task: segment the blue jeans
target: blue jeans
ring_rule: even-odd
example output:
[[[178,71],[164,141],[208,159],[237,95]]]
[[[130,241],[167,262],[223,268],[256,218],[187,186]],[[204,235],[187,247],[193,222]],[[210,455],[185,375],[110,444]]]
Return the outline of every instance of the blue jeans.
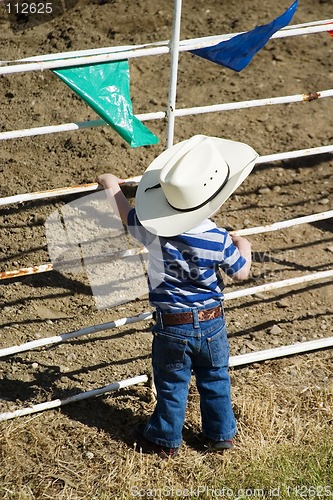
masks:
[[[145,427],[144,433],[146,438],[155,443],[167,447],[174,448],[179,447],[182,441],[182,430],[184,422],[188,393],[188,388],[191,377],[192,369],[196,379],[196,383],[200,398],[200,406],[202,422],[202,432],[207,438],[217,441],[230,439],[236,434],[236,423],[231,405],[230,382],[228,371],[229,349],[225,320],[221,317],[199,323],[197,315],[198,308],[193,308],[194,319],[193,323],[171,326],[164,326],[160,314],[157,312],[157,321],[153,328],[152,362],[153,366],[154,381],[157,393],[157,401],[154,411]],[[188,308],[176,312],[186,312]]]

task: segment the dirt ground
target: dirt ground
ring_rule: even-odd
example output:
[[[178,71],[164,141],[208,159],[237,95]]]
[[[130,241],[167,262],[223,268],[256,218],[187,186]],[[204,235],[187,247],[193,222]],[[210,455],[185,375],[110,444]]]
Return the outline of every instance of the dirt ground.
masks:
[[[150,371],[150,322],[146,321],[81,337],[52,347],[34,350],[4,358],[1,362],[0,411],[10,411],[48,400],[62,398]],[[111,171],[123,177],[139,176],[166,145],[166,121],[156,120],[145,123],[160,139],[159,145],[132,149],[108,126],[3,142],[0,157],[0,195],[5,196],[93,182],[96,174]],[[98,0],[62,6],[54,4],[54,15],[42,19],[8,16],[5,4],[0,4],[0,59],[7,60],[57,52],[168,40],[172,32],[173,4],[168,0],[135,2],[124,0]],[[245,70],[237,73],[187,53],[180,54],[177,99],[177,108],[322,91],[333,87],[333,39],[326,33],[270,41]],[[6,347],[77,330],[150,310],[146,296],[112,308],[97,310],[89,283],[83,278],[53,271],[46,273],[1,282],[0,295],[2,303],[0,345]],[[214,218],[219,225],[235,229],[262,225],[331,209],[333,155],[327,154],[259,165]],[[332,282],[328,279],[225,302],[232,355],[332,336]],[[182,117],[176,120],[175,143],[199,133],[247,142],[261,155],[333,144],[333,103],[329,98],[299,103]],[[52,440],[66,442],[66,435],[79,442],[93,429],[103,434],[90,443],[89,452],[97,457],[108,434],[108,447],[114,450],[130,441],[131,427],[150,412],[149,395],[144,387],[69,406],[61,412],[52,409],[34,420],[35,428]],[[332,220],[326,220],[274,232],[250,236],[255,260],[250,278],[246,283],[234,284],[227,280],[226,292],[332,268],[333,251]],[[98,119],[97,115],[48,70],[0,77],[1,131]],[[51,212],[76,198],[64,197],[1,207],[1,272],[46,263],[50,261],[44,225]],[[252,0],[224,2],[213,0],[184,0],[180,39],[249,30],[280,15],[292,3],[286,0],[261,2]],[[241,402],[243,390],[258,392],[259,373],[298,393],[315,386],[324,391],[332,385],[332,349],[232,370],[235,399]],[[131,94],[135,114],[167,110],[170,57],[164,55],[130,60]],[[332,0],[301,0],[292,24],[332,18]],[[21,435],[16,438],[17,448],[25,448],[21,475],[28,477],[38,460]],[[133,202],[133,188],[125,191]]]

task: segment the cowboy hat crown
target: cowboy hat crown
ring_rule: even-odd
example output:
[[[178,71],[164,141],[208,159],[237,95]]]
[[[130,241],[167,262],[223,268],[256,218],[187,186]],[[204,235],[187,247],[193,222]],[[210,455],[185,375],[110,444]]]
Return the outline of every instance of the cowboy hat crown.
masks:
[[[162,168],[160,175],[160,183],[165,196],[169,204],[177,210],[194,210],[206,203],[224,186],[229,176],[230,168],[223,158],[215,142],[208,137],[202,136],[194,136],[179,149],[175,153]]]

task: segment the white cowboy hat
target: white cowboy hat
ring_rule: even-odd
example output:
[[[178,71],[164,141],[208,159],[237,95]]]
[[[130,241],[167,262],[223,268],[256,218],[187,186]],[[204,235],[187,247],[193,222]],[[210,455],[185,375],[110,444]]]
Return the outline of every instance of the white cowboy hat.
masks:
[[[143,175],[138,186],[136,197],[136,210],[138,218],[142,225],[152,233],[162,236],[173,236],[189,230],[214,214],[245,179],[250,173],[253,168],[258,155],[251,147],[246,144],[229,140],[201,135],[196,135],[171,147],[158,156],[149,166]]]

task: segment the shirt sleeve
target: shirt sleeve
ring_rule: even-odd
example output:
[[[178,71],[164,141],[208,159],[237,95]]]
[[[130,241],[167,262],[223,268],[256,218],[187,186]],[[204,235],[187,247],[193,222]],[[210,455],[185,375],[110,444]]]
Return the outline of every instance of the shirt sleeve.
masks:
[[[136,214],[135,208],[132,208],[128,214],[127,225],[129,233],[137,240],[145,246],[148,247],[157,236],[149,232],[140,222]]]
[[[246,263],[246,259],[241,255],[237,247],[233,243],[229,233],[226,233],[225,243],[224,248],[224,259],[220,266],[223,270],[228,276],[232,277],[240,271],[244,267]]]

